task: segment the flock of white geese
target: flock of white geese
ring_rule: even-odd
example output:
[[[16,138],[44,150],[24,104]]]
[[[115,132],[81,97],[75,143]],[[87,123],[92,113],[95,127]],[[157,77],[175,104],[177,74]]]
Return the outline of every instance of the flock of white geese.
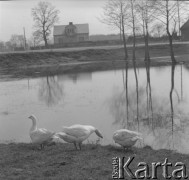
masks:
[[[48,130],[44,128],[38,128],[37,125],[37,118],[33,115],[29,116],[29,117],[32,121],[32,126],[30,129],[30,136],[32,143],[39,144],[42,150],[45,146],[55,141],[52,140],[59,138],[69,143],[73,143],[76,149],[80,149],[81,151],[81,146],[82,142],[88,138],[94,131],[98,137],[103,138],[103,137],[100,131],[94,127],[89,125],[78,125],[80,124],[73,125],[69,127],[63,127],[61,132],[56,133]],[[132,147],[136,142],[137,140],[141,140],[143,135],[139,133],[134,131],[131,131],[127,129],[120,129],[116,131],[115,131],[113,135],[113,139],[117,144],[121,145],[124,149]]]

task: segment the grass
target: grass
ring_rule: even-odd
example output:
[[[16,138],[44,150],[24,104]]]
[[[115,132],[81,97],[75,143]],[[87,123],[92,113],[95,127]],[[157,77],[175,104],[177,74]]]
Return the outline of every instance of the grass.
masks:
[[[91,49],[79,51],[65,52],[32,52],[26,53],[4,54],[0,54],[0,75],[4,77],[14,78],[35,77],[43,76],[60,74],[69,73],[75,73],[89,71],[107,70],[116,69],[120,69],[125,66],[124,57],[124,52],[122,48],[116,49]],[[155,58],[161,56],[169,56],[169,45],[159,45],[157,46],[150,46],[151,66],[157,66],[170,64],[170,58]],[[188,62],[189,58],[189,44],[175,44],[174,49],[177,61]],[[138,67],[144,67],[144,47],[136,47],[136,63]],[[132,67],[132,49],[130,46],[128,50],[129,56],[129,66]],[[82,63],[86,62],[89,64],[72,64],[75,63]]]
[[[123,151],[122,147],[115,147],[111,145],[105,146],[90,144],[85,144],[81,151],[75,150],[73,144],[57,144],[54,146],[49,146],[42,150],[38,150],[35,146],[31,144],[21,143],[12,143],[8,144],[0,144],[0,179],[62,179],[66,180],[71,179],[76,180],[92,179],[90,180],[112,179],[112,157],[123,157],[123,155],[126,159],[129,157],[135,157],[135,158],[129,167],[134,173],[138,168],[137,166],[139,162],[144,162],[148,163],[151,173],[151,162],[159,162],[163,163],[166,157],[173,165],[173,167],[169,167],[169,175],[175,168],[174,166],[176,162],[181,162],[185,163],[187,169],[187,173],[189,176],[189,155],[185,155],[177,153],[172,151],[166,150],[153,150],[149,147],[145,147],[141,149],[135,148],[131,150],[127,151]],[[163,179],[162,172],[162,168],[158,168],[157,173],[158,179]]]

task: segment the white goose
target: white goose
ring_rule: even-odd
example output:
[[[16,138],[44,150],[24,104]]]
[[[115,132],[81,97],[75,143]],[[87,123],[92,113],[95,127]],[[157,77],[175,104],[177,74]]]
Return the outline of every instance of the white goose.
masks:
[[[32,127],[30,129],[30,137],[32,141],[32,143],[40,144],[41,148],[41,149],[45,147],[43,146],[49,143],[53,140],[55,133],[48,130],[44,128],[37,128],[37,118],[33,115],[29,116],[28,118],[32,120]]]
[[[81,146],[82,142],[88,138],[94,131],[98,137],[103,138],[102,134],[94,127],[89,125],[83,125],[75,124],[77,125],[73,125],[69,127],[63,127],[63,131],[55,134],[65,141],[69,143],[73,143],[76,149],[77,149],[77,142],[78,144],[78,145],[81,151]]]
[[[142,134],[134,131],[131,131],[127,129],[122,129],[115,131],[113,135],[113,138],[115,142],[116,143],[121,144],[119,145],[123,146],[124,150],[125,148],[129,148],[131,147],[135,144],[137,140],[142,139]]]

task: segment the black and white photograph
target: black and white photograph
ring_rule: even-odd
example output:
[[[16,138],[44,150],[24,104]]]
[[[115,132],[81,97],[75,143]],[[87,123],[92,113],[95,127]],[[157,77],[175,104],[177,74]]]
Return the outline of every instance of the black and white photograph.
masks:
[[[0,0],[0,180],[89,180],[134,179],[189,179],[189,0],[184,0]]]

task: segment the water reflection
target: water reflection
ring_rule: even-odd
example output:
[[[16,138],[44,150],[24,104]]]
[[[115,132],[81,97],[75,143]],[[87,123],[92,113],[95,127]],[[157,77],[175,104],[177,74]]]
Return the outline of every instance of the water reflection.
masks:
[[[174,129],[173,131],[174,125],[174,114],[173,99],[173,95],[174,85],[174,81],[175,67],[175,63],[172,63],[171,70],[171,83],[170,96],[169,94],[170,98],[171,111],[171,115],[172,129],[172,139],[173,137],[173,133]],[[173,148],[174,146],[174,139],[173,141]]]
[[[115,130],[125,127],[133,130],[142,132],[144,136],[144,144],[152,146],[155,149],[167,148],[168,149],[176,149],[180,152],[189,153],[189,123],[188,119],[189,113],[189,104],[188,99],[189,85],[187,82],[189,75],[189,71],[182,65],[178,65],[174,67],[169,66],[160,68],[150,68],[151,101],[153,102],[153,122],[151,116],[149,89],[146,91],[147,77],[146,68],[141,68],[137,70],[138,80],[138,104],[137,102],[136,79],[132,69],[128,69],[127,76],[125,70],[109,71],[80,74],[72,74],[52,76],[30,79],[23,79],[18,81],[0,82],[0,97],[0,112],[0,140],[8,140],[15,139],[20,142],[29,142],[28,132],[31,125],[26,118],[33,113],[39,117],[39,126],[55,131],[60,131],[63,125],[68,126],[74,124],[90,124],[98,128],[103,132],[104,138],[102,144],[105,145],[113,143],[112,135]],[[138,105],[138,121],[137,118],[137,103]],[[173,111],[171,109],[171,102],[172,100]],[[97,137],[91,137],[93,141]],[[170,91],[172,99],[170,101]]]
[[[60,101],[63,96],[63,89],[60,85],[57,79],[53,76],[47,76],[47,77],[42,79],[40,84],[38,96],[40,101],[46,102],[45,103],[49,106],[51,106],[56,104]]]
[[[153,109],[152,96],[151,83],[150,68],[151,61],[150,60],[149,53],[148,51],[148,55],[145,59],[146,77],[147,80],[146,85],[146,98],[147,104],[146,102],[147,110],[147,116],[148,120],[151,120],[152,130],[154,129],[153,124]]]
[[[137,106],[137,98],[134,86],[129,86],[129,92],[128,97],[129,105],[125,100],[125,88],[121,91],[115,91],[113,95],[109,101],[109,105],[110,111],[113,116],[115,120],[113,123],[114,125],[119,124],[120,128],[126,128],[137,131],[139,129],[143,133],[144,137],[144,144],[152,146],[155,149],[163,148],[170,149],[176,149],[181,152],[185,153],[189,152],[189,147],[188,143],[189,135],[188,131],[189,129],[189,123],[188,118],[189,114],[187,108],[188,101],[182,101],[183,97],[183,90],[182,83],[183,85],[182,68],[182,64],[177,67],[177,70],[180,69],[181,77],[180,81],[181,81],[180,93],[176,90],[175,85],[175,63],[171,67],[171,79],[169,95],[166,97],[159,96],[151,91],[150,76],[149,71],[146,78],[149,78],[149,82],[147,79],[147,87],[140,86],[138,92],[139,98],[138,102],[139,110],[139,123],[137,120],[137,116],[136,112]],[[130,114],[127,114],[126,107],[126,105]],[[182,94],[180,99],[179,94]],[[153,103],[153,109],[152,106],[152,101]],[[147,96],[147,101],[145,100]],[[151,112],[151,114],[148,113]]]
[[[58,75],[58,81],[67,81],[71,80],[75,83],[77,83],[77,81],[91,81],[92,79],[92,72],[88,72],[86,73],[81,73],[69,74],[65,76],[66,75]]]
[[[180,65],[181,69],[181,101],[183,101],[183,66],[182,68],[183,65],[182,64]]]
[[[52,76],[48,76],[45,78],[41,79],[38,96],[40,101],[47,103],[45,104],[49,106],[50,106],[58,104],[58,103],[63,97],[64,96],[63,85],[60,85],[61,82],[64,82],[72,80],[74,82],[72,83],[77,83],[77,81],[81,82],[82,81],[91,81],[92,79],[92,73],[90,72],[88,73],[80,73],[64,75]],[[28,91],[30,87],[29,84],[29,79],[28,81]]]
[[[128,103],[129,101],[128,105],[126,100],[125,102],[126,97],[125,97],[126,95],[125,90],[124,90],[120,92],[117,89],[114,93],[112,98],[108,100],[109,104],[110,112],[111,112],[115,119],[116,120],[112,123],[115,124],[121,124],[122,129],[123,128],[127,128],[135,131],[138,129],[136,125],[137,121],[136,110],[137,104],[137,100],[136,93],[134,88],[129,88],[128,99]],[[138,99],[139,111],[140,116],[138,117],[140,118],[142,113],[147,109],[143,108],[146,107],[143,105],[145,96],[145,90],[143,87],[139,87],[138,92],[140,98]]]
[[[150,121],[148,117],[148,112],[145,105],[146,104],[145,95],[146,92],[144,88],[140,87],[139,90],[139,97],[140,95],[139,101],[140,113],[139,120],[140,132],[142,132],[144,137],[144,143],[151,146],[156,149],[163,148],[171,149],[173,148],[181,151],[182,152],[188,152],[189,148],[188,144],[189,134],[186,130],[189,130],[189,125],[188,116],[189,114],[184,107],[186,106],[186,102],[179,103],[177,100],[174,106],[174,113],[170,110],[169,105],[170,103],[168,97],[167,99],[160,97],[153,97],[154,110],[154,114],[153,121]],[[125,127],[132,130],[138,130],[138,123],[136,119],[136,99],[133,95],[136,91],[132,91],[129,95],[130,99],[129,100],[130,104],[129,105],[129,120],[128,127],[125,120],[126,114],[125,107],[126,103],[124,99],[124,92],[115,92],[114,95],[109,102],[110,102],[110,111],[116,120],[112,124],[118,124],[122,127]],[[175,98],[176,100],[176,95]],[[153,127],[152,125],[153,122]]]

